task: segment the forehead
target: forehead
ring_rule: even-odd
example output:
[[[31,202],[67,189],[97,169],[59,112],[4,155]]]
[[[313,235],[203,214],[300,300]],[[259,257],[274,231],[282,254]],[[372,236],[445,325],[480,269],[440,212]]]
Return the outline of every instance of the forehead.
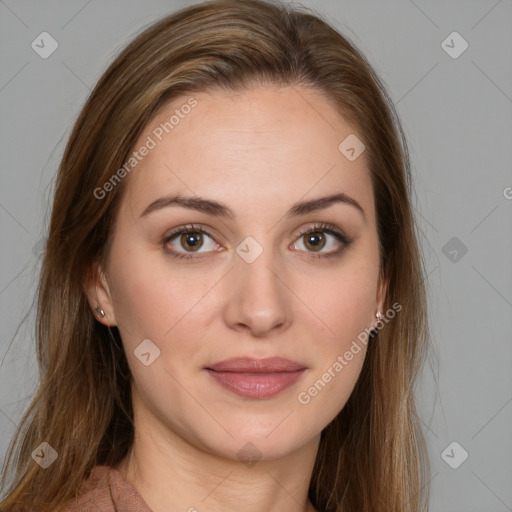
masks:
[[[134,147],[135,151],[145,145],[151,147],[130,174],[127,185],[127,194],[133,207],[139,210],[156,197],[168,193],[179,193],[212,197],[231,205],[235,211],[247,209],[254,203],[286,206],[303,197],[313,197],[339,191],[352,195],[371,213],[373,196],[364,152],[352,162],[340,151],[339,146],[348,136],[362,138],[341,116],[330,102],[316,90],[302,87],[265,87],[259,86],[243,92],[210,91],[181,96],[164,105],[146,127]]]

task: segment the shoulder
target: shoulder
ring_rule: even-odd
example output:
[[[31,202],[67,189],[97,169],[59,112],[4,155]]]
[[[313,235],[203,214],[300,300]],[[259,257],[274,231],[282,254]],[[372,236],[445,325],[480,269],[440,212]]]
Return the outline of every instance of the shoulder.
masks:
[[[61,512],[87,512],[95,509],[104,512],[115,512],[115,510],[110,491],[111,467],[99,465],[94,468],[87,479],[82,485],[80,489],[79,497],[75,500],[67,505]]]
[[[152,512],[138,492],[130,483],[125,480],[119,471],[109,466],[100,465],[95,467],[88,478],[81,487],[79,497],[71,503],[66,506],[61,512],[116,512],[120,510],[124,512]]]

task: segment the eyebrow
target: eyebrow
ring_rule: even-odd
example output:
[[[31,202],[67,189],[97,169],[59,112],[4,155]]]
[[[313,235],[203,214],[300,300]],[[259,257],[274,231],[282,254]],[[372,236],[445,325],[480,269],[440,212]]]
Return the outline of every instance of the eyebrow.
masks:
[[[154,201],[145,208],[140,217],[146,216],[153,212],[160,210],[167,207],[176,206],[198,211],[206,214],[224,218],[235,219],[236,215],[228,206],[221,202],[196,196],[194,197],[186,197],[178,195],[162,197]],[[298,202],[293,205],[284,216],[288,218],[304,215],[324,209],[339,203],[350,205],[357,209],[362,215],[364,220],[366,221],[365,211],[355,199],[344,193],[339,193],[307,201]]]

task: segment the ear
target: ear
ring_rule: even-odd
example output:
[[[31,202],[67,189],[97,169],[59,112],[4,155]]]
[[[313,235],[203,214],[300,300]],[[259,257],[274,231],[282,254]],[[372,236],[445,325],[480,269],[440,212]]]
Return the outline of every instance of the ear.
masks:
[[[116,322],[111,294],[106,275],[98,261],[91,264],[86,273],[84,281],[84,287],[87,298],[93,313],[97,321],[107,326],[117,326]],[[103,310],[104,316],[100,316],[100,310]]]
[[[389,278],[385,276],[381,272],[379,279],[377,288],[376,303],[376,309],[374,313],[374,318],[376,318],[376,314],[379,310],[384,316],[384,306],[387,294],[388,287],[389,283]]]

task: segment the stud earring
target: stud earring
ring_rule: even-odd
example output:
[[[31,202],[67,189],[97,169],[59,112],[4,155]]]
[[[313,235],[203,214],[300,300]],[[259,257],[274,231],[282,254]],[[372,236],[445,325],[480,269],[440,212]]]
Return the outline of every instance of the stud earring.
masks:
[[[98,305],[97,307],[96,305],[95,310],[100,317],[103,318],[105,317],[105,313],[103,309],[101,309]]]
[[[370,329],[370,332],[369,337],[372,338],[378,333],[378,328],[376,327],[374,327]],[[379,311],[376,313],[377,321],[381,321],[381,320],[383,317],[382,313]]]

